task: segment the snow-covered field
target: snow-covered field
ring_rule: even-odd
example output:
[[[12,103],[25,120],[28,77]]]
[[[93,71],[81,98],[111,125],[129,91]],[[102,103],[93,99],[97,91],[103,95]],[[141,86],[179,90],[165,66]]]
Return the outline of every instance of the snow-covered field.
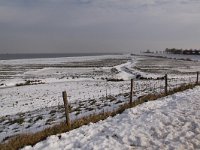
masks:
[[[64,121],[64,115],[62,95],[62,91],[67,91],[68,99],[72,109],[70,114],[72,119],[96,112],[101,111],[107,107],[114,108],[124,101],[119,100],[117,101],[111,101],[112,96],[116,96],[120,93],[125,93],[127,90],[128,81],[118,82],[110,82],[109,85],[105,78],[120,78],[124,76],[118,75],[120,72],[120,68],[127,64],[127,61],[131,60],[130,56],[124,55],[113,55],[111,56],[98,56],[67,58],[46,59],[16,60],[11,60],[1,61],[0,70],[1,75],[0,82],[0,141],[7,137],[21,133],[32,132],[38,131],[55,124]],[[112,106],[113,102],[117,104]]]
[[[34,147],[28,146],[24,148],[24,150],[39,149],[83,149],[87,150],[98,149],[117,149],[121,150],[130,149],[181,149],[200,149],[200,87],[196,87],[195,89],[191,90],[191,89],[181,93],[177,93],[171,96],[166,97],[158,100],[145,103],[134,108],[128,110],[112,118],[111,117],[103,121],[93,124],[88,125],[72,131],[58,135],[51,136],[47,138],[47,140],[37,143]]]
[[[142,56],[118,55],[109,55],[107,56],[99,56],[64,58],[35,59],[9,60],[1,60],[0,63],[0,141],[10,136],[16,135],[21,133],[36,132],[65,120],[62,96],[62,91],[67,91],[68,96],[68,100],[71,106],[70,117],[73,120],[83,116],[95,113],[114,109],[118,107],[129,100],[130,86],[130,79],[135,78],[138,74],[150,80],[134,80],[134,99],[148,93],[159,93],[164,91],[164,82],[163,77],[165,73],[170,73],[168,76],[169,90],[184,83],[196,82],[196,74],[191,72],[200,71],[200,64],[195,62],[179,61],[180,60],[173,61],[165,59],[154,59]],[[168,67],[174,64],[176,64],[176,67]],[[117,82],[109,79],[119,80]],[[158,77],[162,79],[154,80]]]

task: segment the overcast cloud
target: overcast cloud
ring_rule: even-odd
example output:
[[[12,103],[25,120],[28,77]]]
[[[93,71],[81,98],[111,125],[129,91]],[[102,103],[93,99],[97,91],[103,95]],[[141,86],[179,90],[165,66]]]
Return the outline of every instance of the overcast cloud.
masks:
[[[64,53],[81,52],[129,52],[149,49],[154,50],[163,50],[167,47],[184,48],[200,48],[200,0],[0,0],[0,53],[24,53],[47,52],[59,52]]]

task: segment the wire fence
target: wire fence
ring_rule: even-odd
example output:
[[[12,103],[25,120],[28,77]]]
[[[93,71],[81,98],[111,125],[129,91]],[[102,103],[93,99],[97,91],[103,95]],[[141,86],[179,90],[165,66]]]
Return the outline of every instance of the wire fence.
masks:
[[[70,82],[68,86],[62,87],[63,91],[67,91],[67,97],[70,104],[75,107],[79,107],[76,105],[83,105],[86,107],[92,107],[91,103],[87,104],[88,102],[95,101],[93,104],[94,105],[99,103],[99,101],[103,101],[107,105],[115,105],[110,100],[111,97],[117,99],[121,98],[121,101],[125,102],[125,101],[129,100],[131,89],[131,81],[115,81],[117,82],[102,80],[97,81],[93,80],[91,81],[82,81]],[[167,81],[167,85],[166,85],[164,76],[157,79],[150,79],[152,80],[144,79],[142,80],[138,79],[133,81],[133,100],[141,96],[148,94],[156,94],[165,92],[166,86],[168,91],[170,91],[181,86],[185,84],[196,84],[197,80],[198,80],[196,75],[194,76],[174,77],[170,77],[168,74]],[[27,101],[39,101],[41,108],[44,106],[46,107],[59,106],[63,106],[63,99],[62,94],[59,89],[55,90],[55,87],[54,89],[43,92],[36,94],[29,99],[30,95],[24,96],[20,101],[24,101],[25,105]]]
[[[81,106],[82,110],[88,110],[86,109],[98,111],[99,110],[112,109],[117,107],[121,104],[126,103],[130,100],[131,86],[131,82],[129,81],[122,81],[118,82],[118,81],[114,82],[106,81],[91,81],[94,83],[84,87],[84,91],[82,88],[79,84],[84,84],[82,83],[77,83],[77,89],[75,90],[79,91],[77,95],[73,95],[73,91],[69,92],[71,91],[66,90],[69,95],[68,99],[69,103],[73,106],[75,103],[77,108]],[[147,79],[139,80],[141,79],[133,80],[132,95],[133,101],[144,95],[153,94],[165,93],[167,89],[167,91],[171,91],[176,88],[189,84],[196,84],[198,81],[198,72],[196,77],[196,75],[191,76],[175,77],[166,76],[164,77],[160,77],[157,79],[153,79],[149,80]]]
[[[66,98],[68,102],[67,108],[69,113],[69,117],[72,121],[89,115],[112,111],[118,108],[124,104],[129,102],[131,98],[134,103],[137,99],[145,95],[152,94],[156,94],[165,93],[167,88],[167,91],[171,91],[175,89],[184,85],[191,84],[198,84],[198,73],[194,75],[178,77],[170,76],[170,75],[156,79],[136,79],[132,80],[133,82],[131,89],[131,81],[113,81],[99,80],[81,81],[51,84],[47,85],[37,85],[37,88],[33,86],[22,87],[18,90],[10,91],[7,93],[2,90],[2,94],[1,103],[6,103],[1,110],[7,112],[6,110],[12,106],[13,116],[7,116],[7,120],[19,120],[19,118],[23,117],[27,126],[22,125],[24,124],[18,124],[19,131],[12,130],[13,132],[6,128],[2,131],[7,134],[1,136],[5,136],[17,134],[25,132],[30,132],[36,128],[40,130],[65,120],[65,108],[63,104],[63,99],[62,92],[65,91],[67,92]],[[14,114],[16,110],[17,113],[21,111],[25,113]],[[11,98],[11,101],[6,101],[6,97],[7,99]],[[4,126],[3,121],[0,126]],[[12,99],[13,96],[16,99]],[[32,93],[29,92],[32,90]]]
[[[98,110],[98,112],[114,112],[115,109],[120,107],[129,102],[130,106],[131,106],[133,102],[137,102],[140,98],[141,97],[150,94],[154,94],[154,95],[163,93],[166,95],[171,91],[175,89],[189,84],[194,84],[192,85],[198,84],[198,80],[199,74],[197,71],[197,76],[188,76],[176,78],[174,77],[168,77],[167,73],[164,77],[159,77],[158,79],[146,80],[133,80],[129,81],[117,82],[113,82],[99,81],[98,85],[102,85],[103,89],[99,89],[100,91],[94,88],[91,90],[96,90],[92,92],[90,90],[88,97],[84,97],[84,103],[79,103],[79,107],[77,104],[76,108],[81,108],[80,113],[81,114],[93,114]],[[95,92],[97,96],[93,95],[93,99],[92,99],[90,93],[94,94]],[[73,102],[69,104],[73,105]],[[69,108],[66,108],[65,106],[65,110]],[[69,120],[66,122],[70,122]]]
[[[72,107],[78,107],[82,105],[87,108],[88,107],[94,107],[98,108],[100,102],[111,106],[115,105],[114,101],[111,101],[111,98],[125,102],[129,100],[131,89],[131,81],[120,81],[116,80],[116,82],[112,81],[100,80],[91,80],[89,81],[78,81],[62,83],[58,83],[51,85],[52,84],[46,85],[36,85],[37,87],[32,86],[24,87],[17,87],[19,88],[23,88],[23,90],[20,89],[19,91],[15,89],[12,91],[8,90],[7,89],[8,93],[0,93],[2,95],[1,98],[2,108],[7,116],[6,107],[13,107],[13,114],[16,112],[20,112],[19,109],[23,112],[39,109],[46,107],[63,106],[63,102],[62,91],[66,91],[68,100]],[[138,79],[133,81],[133,86],[132,88],[133,92],[132,97],[133,95],[133,100],[141,96],[148,94],[156,94],[165,92],[166,90],[170,91],[181,86],[185,84],[196,84],[198,79],[198,73],[195,75],[182,76],[176,77],[168,75],[167,80],[167,85],[164,77],[160,77],[156,79]]]

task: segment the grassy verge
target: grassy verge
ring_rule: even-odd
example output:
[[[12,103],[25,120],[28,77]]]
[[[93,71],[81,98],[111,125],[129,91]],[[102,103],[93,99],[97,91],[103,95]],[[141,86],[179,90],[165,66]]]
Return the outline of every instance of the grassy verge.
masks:
[[[165,93],[161,93],[159,94],[151,94],[145,95],[134,101],[131,105],[128,103],[126,103],[122,105],[117,109],[116,109],[111,112],[105,112],[84,117],[75,121],[71,123],[71,128],[70,128],[63,122],[59,124],[49,128],[43,130],[36,133],[23,134],[19,135],[16,136],[7,141],[7,142],[0,144],[0,149],[3,150],[15,150],[21,148],[22,148],[27,145],[32,145],[32,146],[41,141],[45,140],[48,136],[53,135],[54,135],[70,131],[71,130],[78,128],[84,125],[86,125],[92,122],[95,123],[101,120],[103,120],[109,117],[110,116],[114,116],[121,113],[125,110],[129,108],[131,108],[148,101],[152,101],[162,97],[166,96],[166,94]],[[180,87],[172,89],[174,90],[169,91],[167,95],[170,95],[176,93],[176,92],[180,92],[189,89],[193,88],[197,85],[191,84],[186,84],[188,85],[183,85]]]

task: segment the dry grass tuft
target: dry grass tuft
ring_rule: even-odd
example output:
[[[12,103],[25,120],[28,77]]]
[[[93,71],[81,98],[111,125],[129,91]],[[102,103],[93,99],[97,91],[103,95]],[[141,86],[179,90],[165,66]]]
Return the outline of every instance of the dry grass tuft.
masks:
[[[114,116],[119,113],[123,112],[127,107],[129,105],[125,104],[127,105],[123,105],[118,109],[112,112],[105,112],[84,117],[74,121],[71,125],[71,128],[70,128],[63,122],[58,125],[45,129],[36,133],[24,134],[19,135],[12,138],[7,142],[0,144],[0,149],[3,150],[14,150],[22,148],[27,145],[32,145],[32,146],[41,141],[45,140],[48,136],[66,132],[80,127],[84,125],[86,125],[92,122],[95,123],[101,120],[103,120],[110,116]]]

